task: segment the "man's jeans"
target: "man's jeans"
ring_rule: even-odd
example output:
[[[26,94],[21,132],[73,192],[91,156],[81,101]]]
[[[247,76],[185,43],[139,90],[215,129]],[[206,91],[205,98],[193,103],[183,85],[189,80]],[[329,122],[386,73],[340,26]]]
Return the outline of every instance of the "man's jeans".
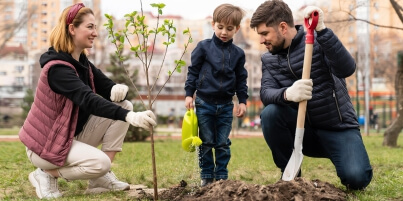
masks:
[[[196,98],[195,103],[199,129],[199,136],[203,142],[200,147],[199,156],[199,165],[201,169],[201,179],[215,178],[216,180],[228,178],[228,173],[227,166],[231,157],[230,148],[231,143],[229,136],[232,127],[233,111],[233,103],[231,102],[224,104],[209,104],[197,97]],[[213,147],[215,151],[215,160],[214,162]]]
[[[335,166],[338,176],[341,180],[341,183],[350,189],[363,189],[369,184],[372,178],[372,170],[368,156],[362,140],[360,130],[357,128],[338,131],[334,131],[311,128],[306,121],[303,142],[303,154],[310,157],[329,158]],[[274,162],[283,172],[293,151],[297,114],[298,111],[288,106],[283,106],[274,104],[270,104],[264,108],[261,114],[261,121],[264,137],[272,152]],[[306,167],[309,168],[316,168],[314,167]]]

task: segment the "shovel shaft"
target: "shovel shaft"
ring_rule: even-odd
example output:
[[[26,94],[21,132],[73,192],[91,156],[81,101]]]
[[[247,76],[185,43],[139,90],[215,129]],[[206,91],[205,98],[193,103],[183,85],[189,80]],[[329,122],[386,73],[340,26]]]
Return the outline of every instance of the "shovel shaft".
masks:
[[[305,50],[304,61],[303,66],[302,79],[310,79],[311,64],[312,60],[313,44],[306,44],[305,46]],[[306,101],[302,101],[299,103],[297,121],[297,128],[304,128],[305,117],[306,111],[307,101],[305,100]]]
[[[302,148],[304,132],[304,125],[307,105],[307,101],[303,101],[299,103],[297,119],[297,124],[294,143],[294,149],[287,165],[284,171],[282,176],[282,180],[287,181],[294,179],[300,170],[303,158]],[[305,44],[305,50],[303,68],[302,75],[302,79],[310,79],[311,66],[312,60],[313,49],[314,39],[314,30],[318,22],[319,15],[318,12],[314,12],[311,14],[312,22],[310,25],[309,23],[309,19],[305,19],[305,25],[308,29],[307,32]]]

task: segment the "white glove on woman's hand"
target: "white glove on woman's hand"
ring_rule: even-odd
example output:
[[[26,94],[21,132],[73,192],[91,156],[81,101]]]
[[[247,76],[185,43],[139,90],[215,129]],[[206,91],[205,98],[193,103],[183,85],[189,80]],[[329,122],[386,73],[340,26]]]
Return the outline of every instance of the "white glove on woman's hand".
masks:
[[[325,24],[324,23],[324,14],[322,10],[318,7],[314,6],[307,6],[304,10],[304,18],[310,18],[312,13],[312,12],[317,11],[319,13],[318,22],[318,23],[315,29],[318,33],[319,32],[326,28]]]
[[[300,79],[293,83],[293,85],[285,90],[285,99],[289,101],[296,102],[300,102],[305,100],[309,100],[313,97],[312,96],[313,83],[311,79]]]
[[[127,122],[134,126],[143,128],[144,129],[148,131],[150,131],[151,127],[155,126],[157,125],[156,120],[156,118],[153,112],[149,110],[141,112],[134,112],[130,111],[125,118]]]
[[[119,102],[123,101],[127,94],[128,90],[128,86],[121,84],[117,84],[113,86],[111,90],[111,95],[110,97],[111,101],[115,102]]]

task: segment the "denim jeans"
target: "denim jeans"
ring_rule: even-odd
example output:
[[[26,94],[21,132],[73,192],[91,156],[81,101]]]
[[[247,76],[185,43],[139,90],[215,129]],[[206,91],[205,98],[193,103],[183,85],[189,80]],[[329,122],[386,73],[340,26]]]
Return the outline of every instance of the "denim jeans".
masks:
[[[227,166],[231,157],[230,148],[231,142],[229,138],[230,132],[232,128],[233,110],[233,103],[229,102],[225,104],[211,104],[204,102],[201,98],[196,97],[195,103],[199,129],[199,136],[203,142],[199,151],[199,166],[201,169],[201,178],[204,179],[215,178],[216,180],[228,178],[228,171]],[[214,156],[213,153],[213,148],[214,150]]]
[[[363,189],[369,184],[372,178],[372,168],[370,164],[369,158],[362,140],[361,134],[359,128],[355,128],[335,131],[311,128],[306,121],[303,142],[303,154],[311,157],[326,158],[330,159],[335,166],[337,174],[343,185],[350,189]],[[298,111],[288,106],[283,106],[274,104],[270,104],[265,107],[261,114],[261,121],[263,134],[266,141],[272,152],[273,159],[276,165],[283,172],[293,151],[297,114]]]

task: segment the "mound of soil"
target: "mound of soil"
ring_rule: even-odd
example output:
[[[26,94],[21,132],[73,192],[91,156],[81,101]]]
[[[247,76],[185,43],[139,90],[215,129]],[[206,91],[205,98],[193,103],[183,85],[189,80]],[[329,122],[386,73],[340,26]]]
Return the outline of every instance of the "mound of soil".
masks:
[[[187,186],[185,181],[181,181],[179,185],[159,191],[159,199],[162,200],[185,201],[196,201],[219,200],[231,200],[235,201],[239,200],[246,201],[266,200],[275,201],[301,201],[305,200],[336,201],[346,201],[346,193],[331,184],[317,180],[309,181],[303,178],[296,178],[295,180],[287,182],[281,180],[274,184],[263,186],[265,185],[249,184],[242,181],[232,180],[221,180],[207,186],[199,188],[194,188]],[[145,198],[153,200],[153,196],[151,191],[147,191],[141,190],[140,196],[136,198],[143,199]]]

